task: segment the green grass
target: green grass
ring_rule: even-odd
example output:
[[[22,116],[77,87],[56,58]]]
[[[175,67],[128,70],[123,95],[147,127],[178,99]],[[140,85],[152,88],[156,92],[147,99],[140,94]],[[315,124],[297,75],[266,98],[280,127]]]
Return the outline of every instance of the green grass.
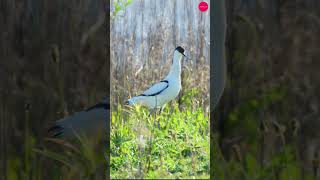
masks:
[[[126,178],[176,178],[187,179],[194,178],[209,179],[209,173],[210,152],[209,125],[209,116],[200,105],[193,105],[189,102],[187,106],[179,108],[177,103],[173,103],[165,107],[161,113],[149,117],[149,112],[145,107],[136,106],[132,108],[119,105],[112,110],[111,148],[111,178],[121,179]]]

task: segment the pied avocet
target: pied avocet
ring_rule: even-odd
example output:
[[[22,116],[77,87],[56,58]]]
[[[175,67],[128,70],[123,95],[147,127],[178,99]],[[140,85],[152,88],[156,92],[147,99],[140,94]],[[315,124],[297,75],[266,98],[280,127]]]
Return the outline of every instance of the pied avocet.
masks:
[[[172,65],[168,74],[164,79],[157,83],[152,86],[141,94],[137,96],[130,98],[127,103],[130,105],[134,105],[138,104],[141,105],[146,106],[151,110],[161,107],[178,96],[179,93],[181,88],[181,61],[183,57],[186,57],[184,53],[184,49],[180,46],[175,49],[173,56],[173,61]]]

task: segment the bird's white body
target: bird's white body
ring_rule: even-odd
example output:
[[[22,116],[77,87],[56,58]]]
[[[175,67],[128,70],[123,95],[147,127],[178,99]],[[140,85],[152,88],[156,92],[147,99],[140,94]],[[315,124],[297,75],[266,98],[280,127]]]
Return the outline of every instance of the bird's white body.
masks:
[[[163,80],[158,83],[155,84],[141,94],[141,95],[133,97],[127,101],[129,105],[133,105],[138,104],[146,106],[150,109],[158,108],[161,107],[170,101],[176,98],[178,95],[181,89],[181,59],[183,58],[183,54],[176,50],[174,53],[173,62],[173,63],[167,76]]]

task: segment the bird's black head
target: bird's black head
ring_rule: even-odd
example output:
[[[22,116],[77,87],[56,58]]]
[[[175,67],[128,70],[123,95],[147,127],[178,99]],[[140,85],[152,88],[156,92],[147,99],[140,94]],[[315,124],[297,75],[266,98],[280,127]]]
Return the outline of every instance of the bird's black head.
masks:
[[[184,55],[184,49],[180,46],[179,46],[174,50],[176,50],[182,54]]]

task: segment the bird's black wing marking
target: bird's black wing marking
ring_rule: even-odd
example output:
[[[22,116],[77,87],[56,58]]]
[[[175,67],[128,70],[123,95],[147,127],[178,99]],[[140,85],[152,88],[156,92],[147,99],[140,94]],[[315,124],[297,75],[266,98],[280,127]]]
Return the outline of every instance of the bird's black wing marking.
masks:
[[[54,126],[49,129],[48,128],[48,132],[59,131],[63,129],[61,126],[57,125]]]
[[[111,109],[110,108],[110,104],[106,103],[99,103],[95,105],[91,107],[90,107],[84,111],[89,111],[93,109],[103,108],[107,110]]]
[[[143,94],[138,95],[141,96],[154,96],[158,95],[163,92],[163,91],[169,87],[169,83],[168,80],[163,80],[159,82],[163,82],[167,83],[166,87],[165,87],[161,90],[155,93],[147,95],[142,93]]]
[[[62,135],[63,132],[61,132],[63,131],[59,132],[53,135],[53,137],[57,138],[58,137],[61,135]]]
[[[52,134],[52,137],[56,137],[60,136],[63,132],[63,130],[64,128],[59,125],[56,125],[54,126],[49,129],[48,128],[48,132]]]

